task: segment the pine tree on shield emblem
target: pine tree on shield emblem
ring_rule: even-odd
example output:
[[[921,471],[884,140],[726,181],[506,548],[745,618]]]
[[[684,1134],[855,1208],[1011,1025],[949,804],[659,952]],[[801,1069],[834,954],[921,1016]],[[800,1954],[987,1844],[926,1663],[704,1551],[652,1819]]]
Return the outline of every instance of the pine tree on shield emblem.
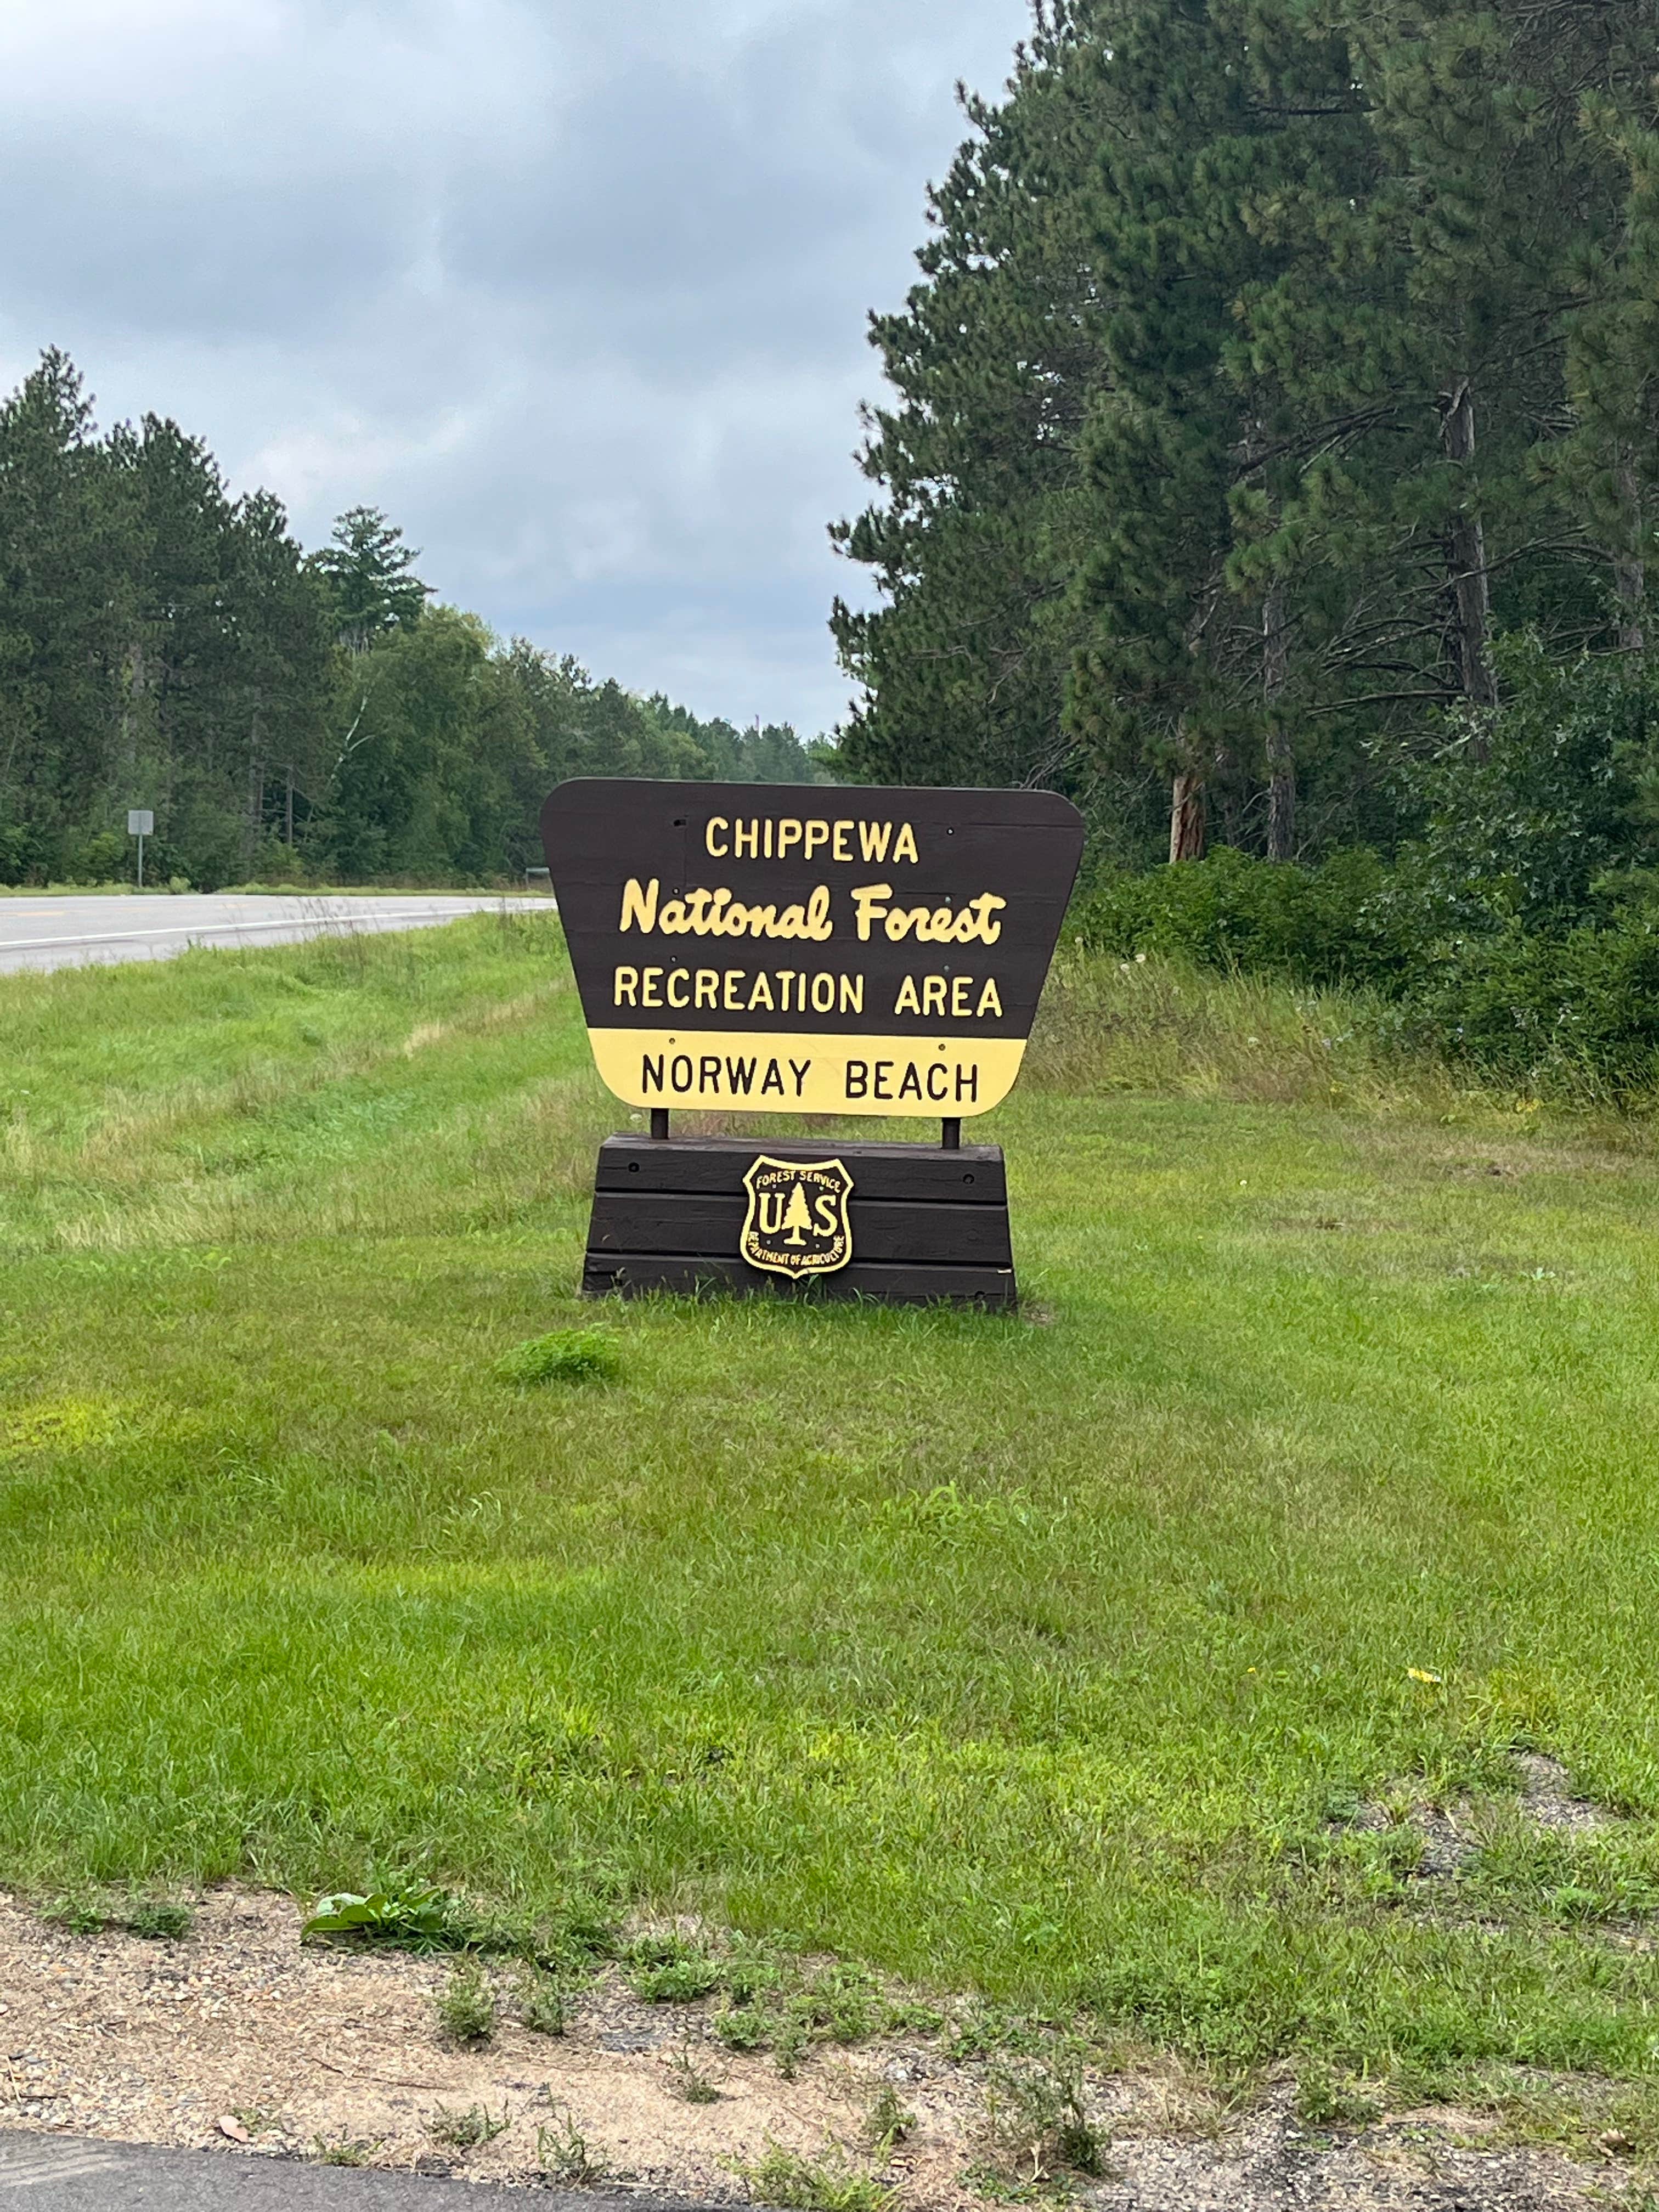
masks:
[[[752,1267],[797,1279],[840,1270],[853,1257],[851,1223],[847,1203],[854,1179],[841,1159],[811,1162],[782,1161],[762,1155],[753,1161],[743,1176],[750,1197],[739,1245],[741,1257]]]

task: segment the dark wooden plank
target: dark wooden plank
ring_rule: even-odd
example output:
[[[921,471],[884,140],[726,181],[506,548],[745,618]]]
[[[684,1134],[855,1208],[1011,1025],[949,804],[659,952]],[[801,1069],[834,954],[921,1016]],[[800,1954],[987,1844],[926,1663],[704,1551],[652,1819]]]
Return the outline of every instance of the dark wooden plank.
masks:
[[[922,1304],[945,1303],[1012,1310],[1018,1299],[1012,1270],[855,1263],[836,1274],[802,1285],[750,1268],[737,1260],[685,1259],[665,1255],[590,1255],[583,1275],[584,1297],[638,1296],[663,1291],[684,1295],[714,1291],[731,1294],[842,1300],[862,1297],[888,1304]]]
[[[742,1194],[744,1173],[760,1155],[785,1160],[841,1158],[854,1177],[854,1200],[886,1199],[1006,1206],[1007,1196],[1005,1159],[1001,1147],[969,1146],[948,1152],[932,1146],[838,1139],[672,1139],[665,1143],[632,1134],[608,1138],[600,1147],[597,1175],[598,1189]]]
[[[998,1206],[925,1203],[902,1200],[864,1201],[854,1195],[848,1204],[854,1261],[1012,1267],[1008,1211]],[[721,1193],[684,1194],[640,1189],[596,1193],[589,1237],[590,1251],[724,1257],[737,1255],[748,1197]]]

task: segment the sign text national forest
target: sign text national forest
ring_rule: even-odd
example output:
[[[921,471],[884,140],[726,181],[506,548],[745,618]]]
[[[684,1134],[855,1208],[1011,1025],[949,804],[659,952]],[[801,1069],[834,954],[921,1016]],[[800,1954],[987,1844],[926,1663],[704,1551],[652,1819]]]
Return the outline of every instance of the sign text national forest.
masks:
[[[543,836],[599,1073],[616,1094],[633,1106],[963,1118],[988,1111],[1014,1085],[1082,854],[1082,818],[1057,794],[1000,791],[689,784],[586,778],[561,786],[542,812]]]

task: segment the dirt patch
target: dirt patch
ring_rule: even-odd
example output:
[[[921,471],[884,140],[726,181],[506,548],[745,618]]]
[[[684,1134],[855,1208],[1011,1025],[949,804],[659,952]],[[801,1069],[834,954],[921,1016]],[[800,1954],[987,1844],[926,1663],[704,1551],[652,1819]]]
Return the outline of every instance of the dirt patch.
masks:
[[[291,1900],[225,1888],[203,1899],[189,1936],[173,1943],[112,1932],[77,1936],[44,1923],[20,1901],[0,1895],[0,2127],[220,2148],[228,2155],[349,2156],[354,2162],[529,2185],[556,2179],[574,2134],[609,2186],[643,2185],[686,2197],[741,2203],[749,2193],[732,2166],[761,2160],[770,2147],[878,2172],[915,2212],[969,2204],[986,2112],[987,2071],[920,2040],[811,2052],[787,2080],[770,2057],[730,2052],[710,2036],[707,2006],[645,2004],[609,1974],[581,1997],[564,2037],[539,2036],[508,2017],[483,2049],[460,2050],[440,2033],[434,2008],[451,1962],[393,1953],[301,1948]],[[1267,2208],[1341,2206],[1347,2211],[1547,2212],[1588,2204],[1614,2175],[1541,2150],[1479,2148],[1480,2122],[1443,2112],[1407,2116],[1358,2130],[1313,2130],[1298,2123],[1287,2092],[1230,2125],[1174,2075],[1089,2078],[1090,2117],[1110,2142],[1104,2174],[1076,2188],[1100,2212],[1267,2212]],[[909,2135],[882,2156],[868,2148],[869,2107],[884,2083],[915,2121]],[[455,2117],[480,2110],[499,2132],[471,2145],[448,2141]],[[713,2101],[686,2100],[692,2074],[719,2093]]]
[[[1219,2142],[1150,2141],[1120,2146],[1112,2155],[1117,2176],[1089,2192],[1098,2212],[1583,2212],[1589,2205],[1608,2206],[1608,2179],[1555,2155],[1520,2148],[1483,2150],[1460,2139],[1468,2131],[1443,2113],[1413,2117],[1344,2139],[1297,2126],[1281,2106],[1262,2109]]]
[[[1420,1841],[1420,1854],[1414,1873],[1433,1880],[1455,1875],[1480,1855],[1491,1805],[1474,1799],[1462,1799],[1443,1808],[1414,1795],[1413,1785],[1403,1782],[1389,1790],[1384,1798],[1361,1805],[1352,1825],[1375,1832],[1407,1826]],[[1593,1834],[1611,1826],[1612,1816],[1603,1808],[1572,1793],[1566,1768],[1541,1753],[1520,1753],[1514,1759],[1521,1784],[1516,1807],[1522,1819],[1543,1831],[1578,1835]]]
[[[1567,1770],[1559,1762],[1543,1755],[1528,1753],[1516,1755],[1516,1762],[1522,1779],[1521,1808],[1524,1815],[1540,1827],[1559,1832],[1589,1833],[1607,1827],[1613,1817],[1602,1808],[1572,1793]]]

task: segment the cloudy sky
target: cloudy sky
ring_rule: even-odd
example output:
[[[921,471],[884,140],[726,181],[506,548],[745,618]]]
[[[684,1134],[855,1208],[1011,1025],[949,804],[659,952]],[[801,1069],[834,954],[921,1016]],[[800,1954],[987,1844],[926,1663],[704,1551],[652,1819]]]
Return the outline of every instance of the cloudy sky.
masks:
[[[823,625],[831,592],[855,580],[826,548],[825,521],[861,502],[856,404],[878,389],[866,313],[901,301],[923,232],[924,191],[963,134],[954,83],[994,90],[1028,22],[1027,0],[0,0],[0,125],[6,149],[8,220],[0,229],[0,376],[9,389],[48,343],[65,346],[85,371],[104,422],[154,409],[207,438],[238,490],[264,483],[283,496],[307,545],[347,504],[374,502],[403,523],[440,593],[640,690],[664,689],[702,712],[828,726],[847,701]]]

